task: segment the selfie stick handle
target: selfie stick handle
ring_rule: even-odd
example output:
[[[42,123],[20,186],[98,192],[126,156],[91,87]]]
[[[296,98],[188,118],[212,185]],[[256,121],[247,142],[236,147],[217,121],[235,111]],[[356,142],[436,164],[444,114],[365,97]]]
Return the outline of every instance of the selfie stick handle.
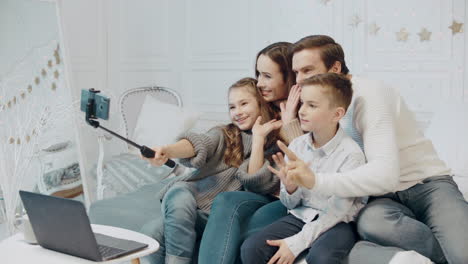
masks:
[[[88,101],[87,105],[86,114],[86,121],[87,123],[95,128],[100,128],[124,141],[133,146],[139,149],[142,155],[147,158],[153,158],[155,157],[155,153],[152,149],[148,147],[143,145],[139,145],[132,141],[102,126],[100,126],[99,122],[91,118],[95,118],[92,112],[93,107],[94,103],[94,99],[90,98]],[[165,165],[171,168],[175,168],[176,164],[173,160],[169,159],[168,159]]]

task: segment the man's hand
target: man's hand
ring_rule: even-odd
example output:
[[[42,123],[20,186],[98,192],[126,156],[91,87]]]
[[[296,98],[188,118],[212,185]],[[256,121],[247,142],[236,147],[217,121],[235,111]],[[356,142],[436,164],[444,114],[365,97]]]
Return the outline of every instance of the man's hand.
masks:
[[[315,176],[314,172],[310,169],[308,164],[307,164],[296,156],[283,142],[279,141],[277,143],[279,147],[285,154],[289,160],[286,167],[287,174],[286,175],[289,180],[298,185],[311,189],[315,186]]]
[[[152,150],[155,151],[155,157],[153,158],[146,158],[142,156],[142,158],[153,164],[151,165],[159,167],[165,164],[169,158],[168,156],[166,147],[162,146],[163,147],[155,146],[157,147],[153,147]]]
[[[254,125],[252,129],[252,133],[254,137],[260,137],[264,139],[265,139],[268,134],[272,131],[278,129],[282,126],[282,121],[280,120],[273,119],[263,124],[261,124],[262,118],[263,117],[259,116],[254,124]]]
[[[278,170],[268,165],[268,169],[273,173],[278,176],[285,187],[288,193],[291,194],[295,192],[297,190],[298,186],[287,177],[287,165],[281,152],[276,153],[272,156]]]
[[[284,240],[266,240],[267,244],[271,246],[275,246],[279,247],[278,251],[275,254],[269,261],[267,264],[276,264],[274,263],[283,264],[293,264],[295,257],[291,250],[289,248]]]
[[[298,108],[300,97],[301,92],[301,88],[300,86],[296,84],[296,85],[292,86],[287,99],[286,104],[284,102],[280,103],[281,117],[281,118],[285,124],[289,123],[297,117]]]

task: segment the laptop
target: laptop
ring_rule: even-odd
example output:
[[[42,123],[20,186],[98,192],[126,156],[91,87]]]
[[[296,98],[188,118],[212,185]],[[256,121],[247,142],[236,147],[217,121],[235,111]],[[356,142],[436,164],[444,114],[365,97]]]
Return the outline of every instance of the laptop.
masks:
[[[20,196],[27,213],[38,244],[43,247],[52,250],[94,261],[103,261],[115,258],[138,251],[147,247],[149,245],[134,241],[117,238],[97,233],[93,233],[84,205],[78,201],[24,191],[20,191]]]

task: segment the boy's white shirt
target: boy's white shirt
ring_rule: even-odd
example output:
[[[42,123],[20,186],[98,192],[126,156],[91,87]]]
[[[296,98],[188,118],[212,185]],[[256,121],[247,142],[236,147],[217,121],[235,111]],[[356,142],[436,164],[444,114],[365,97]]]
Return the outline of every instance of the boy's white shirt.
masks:
[[[365,204],[365,198],[343,198],[336,196],[325,195],[309,189],[300,187],[293,194],[288,194],[283,184],[281,184],[280,198],[283,204],[288,208],[290,213],[302,220],[305,224],[300,232],[295,235],[285,239],[288,246],[296,257],[304,250],[312,245],[312,243],[319,235],[328,230],[340,222],[348,222],[353,221],[359,211]],[[359,145],[339,127],[336,134],[327,144],[319,148],[315,148],[312,143],[312,140],[310,132],[293,140],[288,147],[301,159],[305,162],[310,162],[310,168],[315,172],[341,172],[353,169],[365,163],[365,157]],[[319,216],[317,220],[313,221],[317,215]]]
[[[337,195],[341,197],[359,197],[377,195],[404,190],[413,186],[432,176],[451,175],[451,171],[439,158],[430,140],[426,138],[418,127],[414,116],[397,91],[379,82],[357,77],[352,77],[352,81],[354,93],[351,105],[351,109],[341,121],[344,130],[350,134],[363,148],[368,162],[364,165],[346,172],[319,172],[315,174],[316,180],[313,190],[328,195]]]

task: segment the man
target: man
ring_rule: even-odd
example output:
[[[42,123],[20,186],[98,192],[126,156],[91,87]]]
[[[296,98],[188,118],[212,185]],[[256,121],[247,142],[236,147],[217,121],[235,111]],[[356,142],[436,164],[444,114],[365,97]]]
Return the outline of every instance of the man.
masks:
[[[289,173],[288,176],[302,186],[330,195],[345,197],[371,196],[368,204],[361,212],[357,222],[358,232],[363,239],[373,243],[358,243],[351,253],[350,262],[387,263],[398,252],[404,250],[413,250],[429,258],[436,263],[468,263],[468,252],[465,248],[468,243],[468,232],[463,232],[468,220],[468,205],[451,176],[451,171],[438,157],[431,142],[420,131],[412,114],[403,100],[397,92],[382,83],[352,76],[346,66],[343,49],[331,37],[320,35],[313,35],[300,40],[291,47],[292,65],[298,83],[304,79],[313,75],[328,72],[343,73],[353,82],[354,94],[350,108],[342,123],[344,129],[358,142],[365,152],[367,163],[351,171],[340,173],[312,173],[308,175]]]

